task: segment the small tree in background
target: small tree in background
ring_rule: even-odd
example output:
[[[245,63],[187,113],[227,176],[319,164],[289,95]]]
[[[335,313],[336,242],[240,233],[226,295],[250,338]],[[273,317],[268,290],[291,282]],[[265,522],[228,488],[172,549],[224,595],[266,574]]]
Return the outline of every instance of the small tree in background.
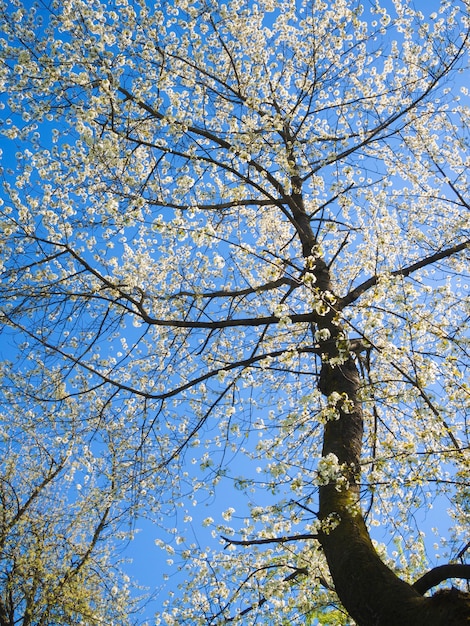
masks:
[[[155,518],[232,482],[247,495],[251,513],[234,528],[217,526],[222,551],[202,550],[184,539],[183,524],[173,547],[188,566],[187,584],[159,618],[170,624],[274,623],[326,623],[389,624],[466,624],[470,618],[468,594],[458,590],[426,597],[427,590],[450,577],[467,578],[468,520],[468,293],[469,197],[467,181],[469,113],[466,85],[470,23],[467,2],[442,2],[427,16],[405,2],[360,4],[342,1],[256,2],[91,3],[75,0],[28,9],[19,3],[3,4],[2,59],[8,113],[2,134],[19,153],[5,168],[2,216],[3,276],[0,294],[2,322],[30,345],[35,364],[60,371],[63,392],[28,397],[33,406],[52,403],[50,432],[75,396],[94,412],[94,428],[85,434],[93,448],[96,434],[113,450],[111,467],[131,472],[132,510]],[[443,544],[449,563],[421,578],[431,566],[417,515],[436,501],[450,510],[453,531]],[[370,542],[369,526],[383,526],[398,545],[394,554]],[[108,494],[118,505],[130,496],[124,487]]]
[[[0,419],[2,454],[0,482],[0,622],[2,626],[52,624],[133,624],[132,614],[138,607],[139,601],[131,598],[129,580],[119,570],[116,536],[123,512],[119,496],[122,491],[119,482],[123,470],[115,467],[113,451],[101,440],[99,457],[90,449],[92,439],[90,426],[99,416],[91,414],[84,416],[85,405],[66,395],[57,370],[46,371],[42,362],[35,371],[7,362],[2,365],[2,387]]]

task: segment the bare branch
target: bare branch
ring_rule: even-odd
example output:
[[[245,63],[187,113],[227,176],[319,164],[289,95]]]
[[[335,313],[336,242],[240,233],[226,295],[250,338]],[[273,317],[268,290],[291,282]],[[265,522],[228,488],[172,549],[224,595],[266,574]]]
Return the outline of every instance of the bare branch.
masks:
[[[423,595],[431,588],[450,578],[456,578],[470,580],[470,565],[464,564],[445,564],[447,565],[438,566],[427,572],[414,583],[412,584],[413,588]]]
[[[291,535],[289,536],[259,539],[245,540],[236,540],[223,536],[220,537],[227,542],[226,548],[230,545],[248,546],[255,545],[261,545],[275,543],[280,543],[280,544],[288,542],[305,540],[318,539],[318,534],[304,533],[306,534]]]

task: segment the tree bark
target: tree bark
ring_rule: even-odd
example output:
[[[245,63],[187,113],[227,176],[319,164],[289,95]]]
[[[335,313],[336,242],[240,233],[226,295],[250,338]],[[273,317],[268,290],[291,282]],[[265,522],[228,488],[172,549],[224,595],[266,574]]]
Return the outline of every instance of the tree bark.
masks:
[[[319,390],[327,397],[335,392],[346,395],[350,403],[346,410],[343,403],[337,403],[338,419],[328,421],[324,428],[323,455],[334,454],[343,468],[343,474],[347,479],[347,484],[332,482],[320,487],[320,517],[326,525],[319,536],[339,598],[349,614],[359,626],[461,626],[470,624],[470,595],[455,591],[441,592],[430,598],[424,596],[415,588],[401,579],[381,561],[370,539],[359,505],[359,478],[363,431],[363,414],[358,392],[361,378],[352,355],[342,355],[339,345],[345,343],[345,334],[332,310],[317,319],[318,329],[327,329],[330,336],[328,340],[321,343],[322,365],[319,381]],[[322,293],[331,292],[329,270],[321,259],[316,265],[317,286]],[[330,522],[334,526],[328,531]]]

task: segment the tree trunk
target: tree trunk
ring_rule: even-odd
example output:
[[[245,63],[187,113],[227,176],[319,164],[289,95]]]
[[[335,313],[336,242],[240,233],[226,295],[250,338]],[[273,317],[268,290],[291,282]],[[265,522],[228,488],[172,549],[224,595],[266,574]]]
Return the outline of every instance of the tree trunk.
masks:
[[[322,455],[334,454],[343,470],[342,477],[348,481],[332,482],[319,488],[319,513],[324,527],[319,537],[338,596],[346,610],[359,626],[470,626],[470,595],[454,590],[439,593],[432,597],[425,597],[411,585],[401,579],[381,561],[371,541],[360,508],[359,480],[363,433],[363,411],[359,398],[360,376],[353,357],[348,348],[347,332],[342,328],[340,318],[341,311],[335,304],[329,266],[316,252],[316,240],[302,199],[300,178],[292,177],[292,189],[297,190],[289,204],[307,266],[315,277],[314,285],[321,304],[315,317],[315,323],[321,338],[318,348],[322,361],[318,389],[327,397],[336,392],[344,400],[337,402],[338,419],[327,421],[324,431]]]
[[[382,562],[374,548],[365,525],[359,506],[359,474],[363,429],[363,412],[358,397],[360,378],[355,362],[349,354],[342,363],[339,343],[344,341],[343,331],[330,314],[318,318],[318,327],[328,329],[331,338],[321,346],[323,364],[319,382],[320,391],[327,397],[334,392],[346,395],[351,404],[345,407],[344,403],[338,403],[339,419],[329,421],[325,426],[323,446],[323,457],[333,453],[344,468],[343,474],[347,479],[346,485],[330,483],[320,488],[320,519],[334,523],[331,531],[323,530],[320,539],[339,598],[350,615],[361,626],[461,626],[470,624],[470,596],[455,590],[438,594],[431,598],[425,597],[410,585],[399,578]],[[322,288],[329,287],[329,279],[326,266],[322,264]]]

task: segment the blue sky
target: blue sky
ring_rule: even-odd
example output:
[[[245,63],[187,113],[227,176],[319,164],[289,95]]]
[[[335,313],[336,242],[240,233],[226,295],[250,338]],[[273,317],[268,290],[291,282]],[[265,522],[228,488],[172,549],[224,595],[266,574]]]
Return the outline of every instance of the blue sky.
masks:
[[[146,606],[145,617],[150,620],[155,610],[160,609],[169,589],[174,591],[178,582],[183,580],[183,574],[178,573],[176,564],[171,566],[167,564],[167,556],[155,544],[155,539],[160,538],[165,541],[169,538],[156,525],[144,519],[137,519],[134,526],[141,530],[123,552],[123,556],[131,558],[133,563],[125,566],[131,574],[142,584],[156,590],[156,597]],[[176,526],[180,531],[184,525],[183,519],[186,508],[193,518],[192,524],[187,526],[187,535],[195,534],[201,546],[216,542],[211,535],[211,528],[202,528],[202,520],[209,516],[213,517],[216,523],[221,522],[221,513],[229,507],[235,507],[236,515],[233,525],[237,525],[236,517],[239,516],[241,526],[243,518],[248,512],[246,504],[247,500],[242,493],[233,487],[233,480],[227,478],[223,480],[215,495],[207,494],[197,506],[193,507],[189,499],[177,517],[169,517],[168,527]],[[442,524],[445,529],[449,522],[446,514],[444,500],[437,502],[435,508],[431,511],[422,510],[423,519],[417,521],[419,527],[426,531],[427,536],[431,535],[431,527]],[[15,152],[24,148],[19,141],[15,145],[0,137],[0,147],[4,148],[4,160],[13,167],[15,159]],[[231,466],[233,476],[254,470],[242,455],[234,456]],[[198,462],[192,464],[192,457],[198,454],[190,449],[184,457],[189,471],[198,475]],[[257,505],[267,505],[274,499],[268,494],[256,493]],[[15,348],[15,344],[3,335],[4,341],[3,350],[7,352]],[[439,3],[415,2],[416,6],[423,5],[423,10],[430,11]],[[384,540],[381,531],[377,531],[377,540]],[[132,333],[137,331],[129,331],[128,340],[134,339]],[[169,574],[169,580],[164,580],[163,573]]]

